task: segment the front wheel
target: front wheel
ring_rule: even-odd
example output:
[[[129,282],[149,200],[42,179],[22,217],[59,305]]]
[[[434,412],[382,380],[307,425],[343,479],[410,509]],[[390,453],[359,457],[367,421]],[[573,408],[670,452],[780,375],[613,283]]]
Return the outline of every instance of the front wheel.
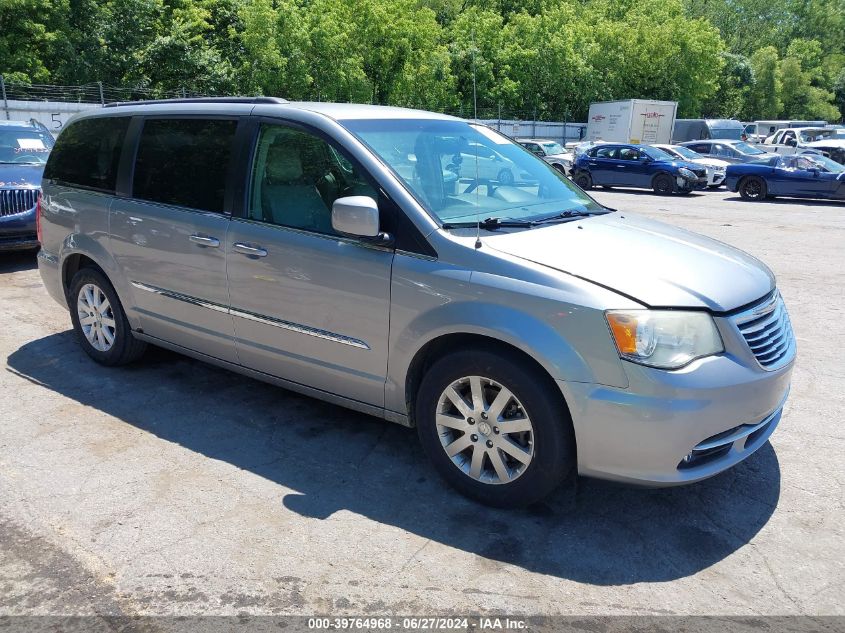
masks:
[[[674,189],[674,180],[669,174],[659,174],[654,179],[652,185],[654,192],[661,195],[667,195],[672,193]]]
[[[767,187],[765,182],[762,178],[755,176],[748,176],[739,184],[739,192],[741,197],[746,200],[757,201],[764,200],[767,196]]]
[[[113,366],[126,364],[135,360],[143,354],[146,348],[146,343],[135,339],[131,331],[131,327],[116,293],[107,278],[97,270],[84,267],[73,276],[68,293],[68,300],[74,331],[85,352],[95,361],[106,366]]]
[[[574,183],[584,190],[589,190],[592,186],[592,179],[589,173],[584,171],[576,173],[573,179]]]
[[[485,504],[498,507],[524,506],[542,499],[560,485],[574,466],[574,441],[571,421],[561,398],[554,395],[555,385],[524,360],[513,354],[501,354],[485,350],[454,352],[435,362],[423,378],[416,401],[415,417],[422,446],[441,476],[451,485],[467,496]]]

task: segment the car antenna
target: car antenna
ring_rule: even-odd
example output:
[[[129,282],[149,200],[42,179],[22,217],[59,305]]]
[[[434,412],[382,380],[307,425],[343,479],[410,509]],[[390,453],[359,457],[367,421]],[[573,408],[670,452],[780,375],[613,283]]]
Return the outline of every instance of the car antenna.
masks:
[[[480,226],[481,222],[479,210],[479,186],[478,179],[479,175],[478,170],[478,145],[476,142],[475,147],[475,176],[476,208],[477,232],[476,236],[475,249],[480,249],[482,245],[480,238]],[[472,58],[473,99],[473,114],[475,123],[478,124],[477,101],[476,76],[476,59],[475,32],[473,27],[471,34],[472,50],[471,48]]]

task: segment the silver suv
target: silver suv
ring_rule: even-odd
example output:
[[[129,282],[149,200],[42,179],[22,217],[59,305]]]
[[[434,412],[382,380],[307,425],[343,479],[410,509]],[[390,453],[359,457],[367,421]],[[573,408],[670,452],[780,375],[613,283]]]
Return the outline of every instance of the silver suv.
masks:
[[[772,274],[760,261],[716,241],[601,206],[533,153],[485,126],[438,114],[394,108],[257,98],[121,104],[76,116],[60,135],[46,167],[40,211],[40,271],[48,292],[67,308],[82,347],[96,362],[114,366],[138,359],[147,344],[159,345],[296,391],[416,428],[423,447],[442,476],[462,492],[485,503],[502,506],[523,505],[544,497],[576,470],[580,474],[649,485],[679,485],[709,477],[743,460],[765,443],[780,420],[796,350],[789,319]],[[477,165],[484,147],[520,178],[503,182]]]

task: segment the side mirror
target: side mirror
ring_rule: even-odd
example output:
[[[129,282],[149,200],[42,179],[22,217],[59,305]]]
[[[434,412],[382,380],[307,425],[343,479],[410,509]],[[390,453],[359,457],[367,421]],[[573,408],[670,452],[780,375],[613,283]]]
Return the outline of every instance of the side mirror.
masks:
[[[375,200],[367,196],[351,196],[336,199],[332,206],[331,220],[333,229],[340,233],[353,236],[374,238],[380,236],[379,215],[378,206]]]

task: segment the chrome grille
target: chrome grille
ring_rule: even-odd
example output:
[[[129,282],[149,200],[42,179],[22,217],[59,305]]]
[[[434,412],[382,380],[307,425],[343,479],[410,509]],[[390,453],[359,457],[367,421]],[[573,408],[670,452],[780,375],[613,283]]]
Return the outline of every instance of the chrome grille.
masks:
[[[748,310],[735,316],[734,320],[740,332],[760,365],[767,370],[775,370],[789,363],[795,355],[796,345],[789,317],[779,292],[775,291],[772,295]]]
[[[0,192],[0,217],[12,215],[27,211],[35,207],[38,193],[38,189],[2,189]]]

